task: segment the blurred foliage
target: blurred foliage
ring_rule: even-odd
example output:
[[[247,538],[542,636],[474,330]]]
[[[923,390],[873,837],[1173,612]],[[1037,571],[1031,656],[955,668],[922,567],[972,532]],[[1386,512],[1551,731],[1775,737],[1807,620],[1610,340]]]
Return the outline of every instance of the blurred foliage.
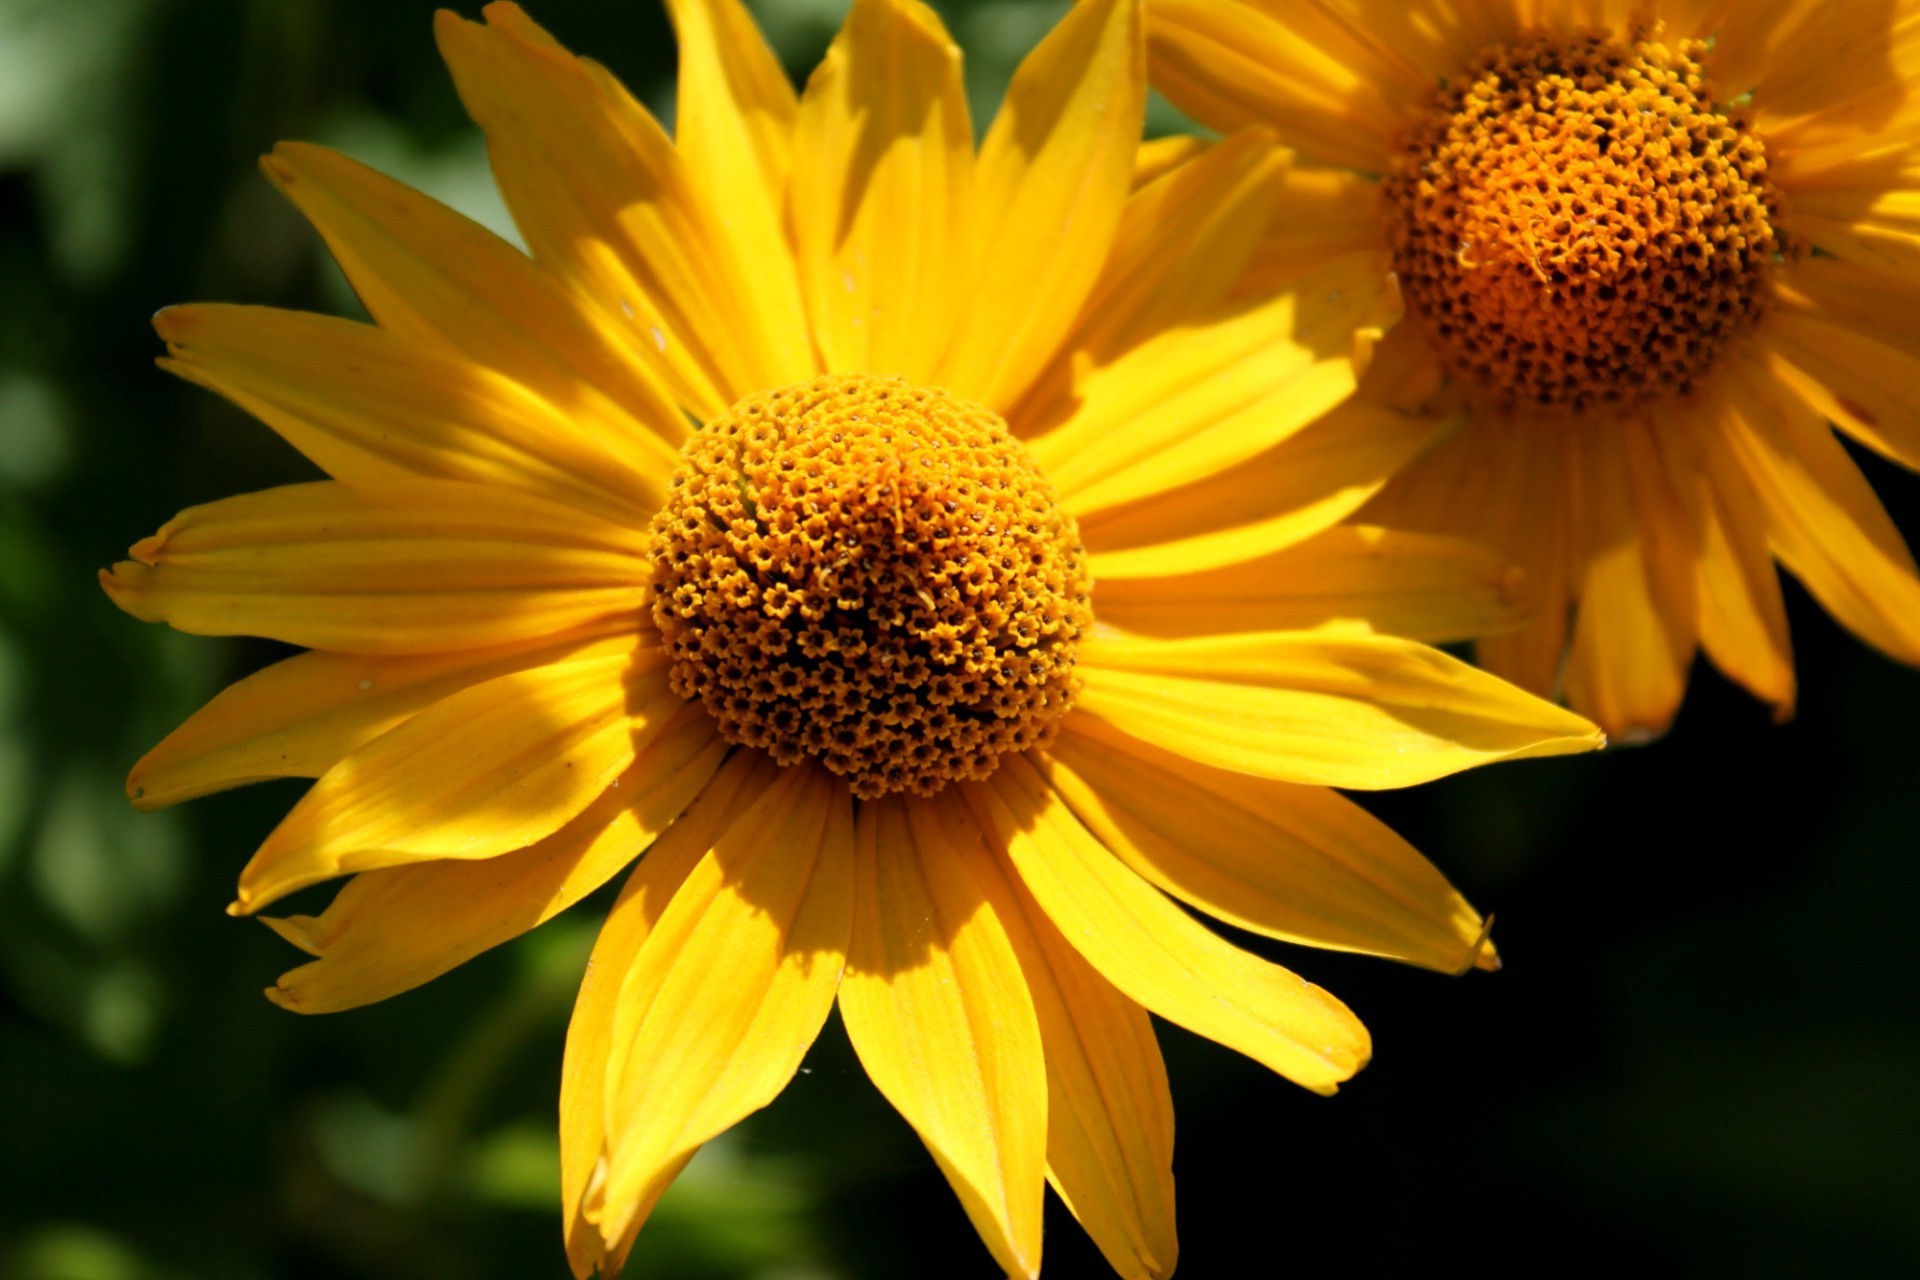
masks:
[[[430,40],[430,5],[409,0],[0,0],[0,1275],[15,1280],[561,1276],[553,1113],[562,1027],[602,899],[417,993],[357,1013],[304,1021],[269,1007],[258,990],[299,958],[260,927],[222,916],[235,872],[299,789],[273,784],[144,817],[126,807],[119,782],[128,764],[223,682],[276,656],[273,645],[182,638],[117,615],[91,574],[182,506],[311,474],[287,448],[225,403],[159,375],[147,316],[167,302],[211,298],[358,313],[316,240],[253,172],[252,159],[285,136],[330,142],[512,234]],[[1805,710],[1785,727],[1704,671],[1679,725],[1665,742],[1604,757],[1499,768],[1376,802],[1499,920],[1505,972],[1453,980],[1363,960],[1254,945],[1344,995],[1376,1030],[1377,1062],[1335,1101],[1313,1098],[1171,1028],[1163,1032],[1178,1104],[1185,1276],[1240,1275],[1250,1258],[1307,1271],[1406,1273],[1443,1259],[1497,1275],[1615,1264],[1642,1274],[1914,1273],[1920,1258],[1920,1013],[1908,940],[1920,876],[1913,850],[1920,677],[1868,655],[1794,594]],[[838,1027],[775,1107],[703,1152],[663,1203],[637,1254],[637,1273],[687,1280],[986,1276],[991,1266],[924,1151],[865,1082]],[[672,50],[666,21],[651,5],[545,0],[533,13],[670,117]],[[1024,0],[941,3],[967,52],[977,119],[984,123],[1013,64],[1064,7]],[[826,47],[844,0],[765,0],[758,12],[797,75]],[[1102,1276],[1098,1255],[1052,1204],[1048,1275]],[[1865,460],[1906,529],[1920,530],[1920,481]]]

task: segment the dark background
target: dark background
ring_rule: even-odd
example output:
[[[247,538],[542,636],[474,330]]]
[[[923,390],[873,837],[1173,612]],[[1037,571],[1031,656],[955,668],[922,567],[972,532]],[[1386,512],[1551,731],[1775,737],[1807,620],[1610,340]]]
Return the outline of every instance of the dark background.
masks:
[[[328,141],[505,229],[480,148],[434,55],[427,4],[392,0],[0,0],[0,1276],[22,1280],[562,1277],[553,1127],[562,1028],[602,899],[420,991],[360,1012],[305,1020],[269,1007],[258,992],[300,957],[258,925],[224,917],[235,873],[299,788],[267,785],[143,817],[125,806],[119,781],[134,758],[223,683],[275,656],[270,646],[180,637],[117,614],[92,574],[183,506],[306,476],[290,448],[219,400],[156,372],[148,316],[164,303],[215,298],[359,314],[315,238],[257,175],[252,160],[280,137]],[[1913,956],[1920,676],[1865,652],[1790,588],[1804,709],[1785,727],[1704,669],[1676,729],[1660,744],[1584,758],[1500,767],[1374,802],[1484,909],[1497,912],[1505,971],[1452,979],[1372,961],[1252,944],[1343,996],[1375,1031],[1377,1061],[1334,1100],[1319,1099],[1172,1027],[1162,1030],[1178,1107],[1183,1277],[1465,1270],[1553,1275],[1582,1264],[1632,1267],[1637,1275],[1914,1274],[1920,1267],[1920,1009]],[[636,1273],[677,1280],[986,1277],[994,1270],[929,1158],[866,1082],[835,1024],[780,1102],[705,1153],[662,1205],[636,1256]],[[535,0],[533,14],[670,116],[672,43],[652,0]],[[1060,12],[1056,4],[958,0],[940,5],[968,53],[982,122],[1014,62]],[[792,68],[812,66],[845,0],[769,0],[756,6]],[[1106,1275],[1095,1251],[1052,1204],[1047,1275]],[[1920,531],[1920,480],[1867,463],[1904,528]]]

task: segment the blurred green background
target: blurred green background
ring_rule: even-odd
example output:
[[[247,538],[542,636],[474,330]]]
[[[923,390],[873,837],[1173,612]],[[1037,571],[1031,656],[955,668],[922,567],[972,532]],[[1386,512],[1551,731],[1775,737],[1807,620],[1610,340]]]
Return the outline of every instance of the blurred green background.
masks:
[[[0,1277],[18,1280],[562,1277],[553,1126],[562,1026],[603,899],[423,990],[370,1010],[306,1021],[268,1006],[258,992],[299,957],[260,926],[223,916],[235,872],[299,789],[273,784],[142,817],[125,806],[119,782],[130,762],[224,682],[276,656],[271,645],[184,638],[116,614],[92,574],[183,506],[308,475],[290,448],[222,402],[159,374],[147,316],[167,302],[222,299],[359,314],[315,238],[256,174],[253,159],[281,137],[327,141],[511,233],[430,38],[430,5],[409,0],[0,0]],[[1453,980],[1375,962],[1255,945],[1344,996],[1375,1030],[1376,1063],[1334,1101],[1315,1098],[1173,1028],[1162,1032],[1176,1093],[1184,1275],[1393,1274],[1444,1264],[1500,1275],[1619,1265],[1642,1275],[1920,1272],[1920,1010],[1913,959],[1920,673],[1896,669],[1839,634],[1794,591],[1805,709],[1786,727],[1704,671],[1676,731],[1653,747],[1492,770],[1376,802],[1499,921],[1505,972]],[[636,1274],[688,1280],[988,1276],[992,1267],[923,1150],[866,1083],[836,1026],[774,1108],[704,1152],[662,1205],[636,1256]],[[671,117],[672,42],[652,0],[536,0],[532,13]],[[984,122],[1015,61],[1063,7],[1026,0],[948,0]],[[845,0],[769,0],[755,7],[796,75],[825,48]],[[1049,1206],[1048,1276],[1103,1276],[1098,1256],[1055,1204]],[[1905,528],[1920,532],[1920,480],[1865,461]]]

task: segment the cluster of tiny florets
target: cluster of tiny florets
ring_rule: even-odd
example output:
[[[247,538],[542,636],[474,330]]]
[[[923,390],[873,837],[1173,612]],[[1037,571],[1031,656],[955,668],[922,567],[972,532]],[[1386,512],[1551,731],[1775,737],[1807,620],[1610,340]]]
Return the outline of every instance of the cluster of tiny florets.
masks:
[[[985,778],[1003,754],[1043,745],[1075,693],[1075,644],[1091,622],[1086,558],[1073,519],[1058,508],[1043,474],[994,413],[942,392],[875,376],[836,376],[752,397],[701,428],[685,447],[669,501],[653,521],[654,619],[668,649],[674,690],[705,705],[730,741],[765,750],[784,766],[816,757],[866,799],[898,790],[930,795],[952,780]]]
[[[1539,37],[1484,52],[1466,74],[1443,85],[1429,110],[1406,135],[1382,187],[1395,269],[1411,310],[1422,317],[1450,371],[1474,378],[1503,405],[1572,412],[1634,404],[1654,394],[1690,391],[1726,343],[1765,309],[1771,265],[1786,251],[1779,194],[1768,180],[1764,149],[1739,110],[1717,105],[1702,70],[1703,44],[1616,40],[1602,33]]]

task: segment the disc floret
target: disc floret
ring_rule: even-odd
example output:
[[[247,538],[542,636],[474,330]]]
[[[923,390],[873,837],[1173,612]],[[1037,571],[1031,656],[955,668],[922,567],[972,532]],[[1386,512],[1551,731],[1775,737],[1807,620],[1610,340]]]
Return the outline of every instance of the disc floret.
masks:
[[[697,432],[685,447],[669,500],[653,522],[654,618],[669,653],[674,689],[705,706],[729,741],[762,749],[787,766],[813,756],[866,799],[901,790],[930,795],[952,780],[985,778],[1003,754],[1043,745],[1074,696],[1074,649],[1091,621],[1086,557],[1073,519],[1058,507],[1046,478],[996,414],[942,391],[867,375],[840,375],[750,397]]]

